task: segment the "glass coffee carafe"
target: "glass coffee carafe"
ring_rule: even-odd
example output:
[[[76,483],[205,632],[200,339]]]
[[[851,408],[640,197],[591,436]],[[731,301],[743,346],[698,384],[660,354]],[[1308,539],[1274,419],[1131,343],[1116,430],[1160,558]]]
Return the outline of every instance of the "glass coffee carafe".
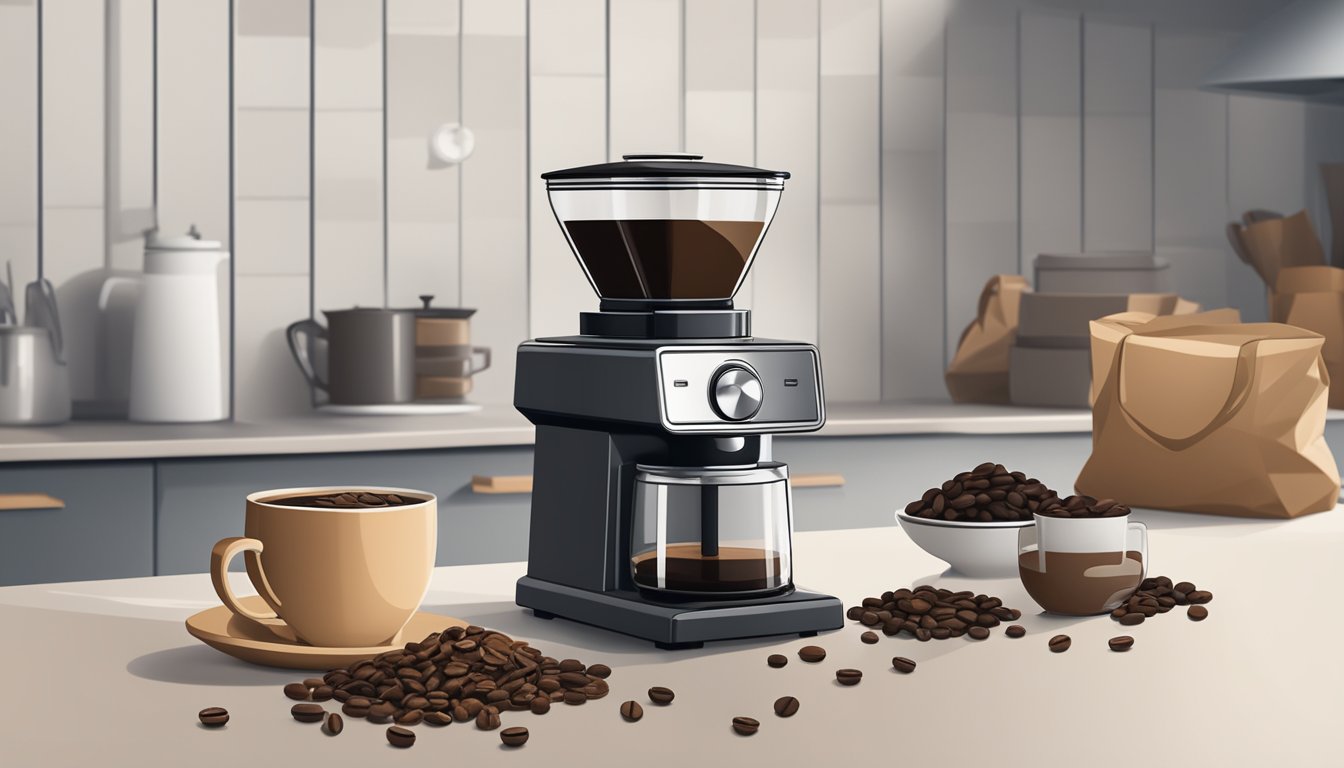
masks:
[[[634,583],[641,589],[673,593],[714,595],[766,593],[785,589],[792,585],[791,560],[791,518],[787,468],[784,464],[768,463],[743,468],[713,469],[690,467],[659,467],[640,465],[636,467],[630,568]]]

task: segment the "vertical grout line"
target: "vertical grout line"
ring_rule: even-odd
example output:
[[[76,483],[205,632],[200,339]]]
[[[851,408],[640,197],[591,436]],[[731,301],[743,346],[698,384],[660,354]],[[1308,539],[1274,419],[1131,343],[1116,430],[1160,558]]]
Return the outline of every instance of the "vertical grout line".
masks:
[[[236,333],[237,300],[236,293],[236,268],[238,252],[236,237],[236,177],[235,122],[235,0],[228,0],[227,43],[227,129],[228,143],[227,152],[228,174],[228,241],[231,254],[229,262],[229,299],[230,303],[229,324],[229,420],[237,419]]]
[[[1017,271],[1019,275],[1024,274],[1024,263],[1022,211],[1023,184],[1022,139],[1022,14],[1019,8],[1016,19],[1015,64],[1016,133],[1016,183],[1017,187],[1016,206]]]
[[[752,111],[752,166],[759,166],[759,54],[759,0],[752,0]],[[751,295],[747,297],[749,305],[753,310],[756,306],[755,297],[755,286],[756,282],[753,278],[750,287]]]
[[[815,238],[814,284],[815,318],[814,334],[817,342],[821,343],[822,307],[821,269],[822,257],[822,190],[821,184],[822,166],[822,79],[821,75],[822,35],[822,0],[816,0],[817,9],[816,16],[816,154],[815,163],[816,209],[814,213],[816,225]]]
[[[950,324],[949,302],[947,293],[949,265],[948,239],[949,229],[948,206],[949,199],[947,178],[948,136],[947,126],[948,120],[948,105],[949,20],[945,12],[943,23],[942,46],[942,134],[941,152],[942,204],[943,233],[941,246],[942,252],[942,283],[940,295],[942,306],[943,321],[941,330],[943,355],[942,367],[945,371],[950,358],[948,339],[948,331]]]
[[[1086,28],[1085,15],[1079,14],[1079,105],[1078,109],[1079,143],[1079,252],[1086,252],[1086,220],[1086,113]]]
[[[679,0],[679,84],[678,88],[679,106],[679,134],[678,139],[679,151],[683,153],[687,152],[686,107],[686,63],[687,57],[686,42],[687,38],[686,29],[687,11],[686,4],[687,0]]]
[[[382,139],[381,145],[382,201],[382,288],[384,308],[388,307],[390,302],[389,269],[389,234],[390,228],[389,211],[388,114],[388,0],[381,0],[381,117]]]
[[[877,200],[878,226],[878,305],[879,317],[878,338],[879,342],[878,357],[878,401],[886,400],[886,365],[887,361],[886,330],[886,272],[885,183],[886,155],[884,143],[885,91],[885,0],[877,0],[878,22],[877,26],[878,44],[877,113],[877,150],[878,196]]]
[[[531,0],[525,0],[524,5],[524,129],[523,133],[525,159],[523,185],[523,192],[525,212],[525,274],[524,297],[525,337],[532,337],[532,244],[533,240],[532,225],[532,195],[531,190],[533,169],[531,112],[532,79],[531,72]]]
[[[309,22],[309,137],[308,199],[309,207],[308,223],[309,245],[309,271],[308,278],[310,318],[315,318],[317,310],[316,305],[316,285],[318,274],[316,259],[316,131],[316,0],[310,0],[309,7],[310,18]],[[313,390],[312,395],[315,404],[317,395]]]
[[[160,555],[159,551],[160,533],[160,519],[161,493],[159,473],[159,461],[155,460],[151,464],[152,514],[151,519],[151,575],[160,575]]]
[[[605,156],[608,161],[612,161],[611,148],[611,9],[611,0],[604,0],[604,75],[605,97],[604,111],[605,127]]]
[[[159,225],[159,114],[159,89],[158,66],[159,61],[158,28],[158,0],[153,0],[151,7],[151,29],[152,33],[151,52],[151,210],[154,228],[157,229]]]
[[[36,116],[37,120],[36,161],[37,176],[36,181],[37,204],[36,219],[37,226],[36,239],[36,266],[38,280],[44,279],[45,256],[44,252],[45,240],[44,235],[45,213],[44,162],[44,100],[43,95],[45,84],[43,61],[43,26],[44,0],[37,0],[36,13],[36,27],[37,43],[36,47],[37,65],[37,73]],[[10,286],[11,291],[15,291],[15,286]]]
[[[463,306],[465,293],[463,286],[464,273],[463,234],[464,226],[463,205],[464,176],[466,167],[465,162],[459,162],[457,166],[457,306]],[[465,5],[468,0],[458,0],[457,78],[457,121],[460,126],[466,126],[464,112],[464,53],[466,37],[465,32]],[[386,56],[386,28],[384,28],[384,56]],[[384,131],[384,146],[388,142]],[[386,123],[386,109],[383,116]],[[386,216],[383,223],[386,229]],[[384,86],[384,99],[386,92],[386,86]],[[383,0],[385,8],[387,0]]]
[[[1156,22],[1151,22],[1150,27],[1150,206],[1150,245],[1155,255],[1157,250],[1156,239],[1157,217],[1157,178],[1156,174],[1157,162],[1156,156],[1157,142],[1156,83]]]

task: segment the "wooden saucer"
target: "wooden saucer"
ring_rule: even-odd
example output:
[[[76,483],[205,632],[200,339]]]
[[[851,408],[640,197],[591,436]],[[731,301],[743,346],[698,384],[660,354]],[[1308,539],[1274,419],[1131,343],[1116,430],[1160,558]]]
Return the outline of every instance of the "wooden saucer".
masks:
[[[406,642],[417,641],[432,633],[454,626],[467,627],[468,622],[452,617],[420,611],[414,614],[403,629],[387,645],[359,648],[321,647],[311,646],[301,641],[288,641],[267,629],[237,616],[225,606],[221,605],[193,615],[185,621],[188,633],[215,649],[249,663],[267,666],[293,669],[326,670],[347,666],[359,660],[370,658],[384,652],[403,647]],[[270,609],[258,595],[239,598],[247,608],[262,612]]]

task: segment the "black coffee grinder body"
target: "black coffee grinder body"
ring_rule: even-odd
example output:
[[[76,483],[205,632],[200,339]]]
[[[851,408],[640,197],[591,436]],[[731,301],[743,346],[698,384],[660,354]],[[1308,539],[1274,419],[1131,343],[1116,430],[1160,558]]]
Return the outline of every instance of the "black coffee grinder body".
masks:
[[[536,427],[528,574],[517,583],[516,602],[543,618],[563,617],[654,641],[661,647],[700,646],[704,641],[793,633],[809,635],[843,625],[840,601],[793,587],[792,508],[786,466],[771,460],[773,434],[819,430],[825,421],[820,356],[813,345],[753,338],[748,311],[733,309],[732,299],[750,267],[780,199],[787,172],[702,162],[698,156],[642,155],[611,163],[544,173],[550,205],[570,247],[601,301],[601,311],[580,314],[580,335],[527,341],[518,348],[514,404]]]

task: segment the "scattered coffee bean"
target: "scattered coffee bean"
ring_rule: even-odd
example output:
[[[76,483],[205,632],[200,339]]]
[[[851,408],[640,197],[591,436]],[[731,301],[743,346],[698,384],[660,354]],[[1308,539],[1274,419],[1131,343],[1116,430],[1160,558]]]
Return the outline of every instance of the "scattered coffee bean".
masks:
[[[373,704],[369,709],[366,718],[368,721],[376,724],[384,724],[392,721],[397,709],[393,703],[386,701]]]
[[[325,701],[333,699],[334,692],[333,687],[326,685],[320,685],[312,689],[312,701]]]
[[[1007,627],[1005,631],[1005,636],[1012,638],[1020,638],[1026,635],[1026,629],[1021,625],[1014,624]]]
[[[759,721],[751,717],[739,716],[732,719],[732,727],[735,732],[740,735],[747,736],[757,733],[759,726]]]
[[[503,729],[500,733],[501,742],[506,746],[511,747],[521,747],[526,743],[529,737],[529,732],[527,728],[523,727],[511,727]]]
[[[1191,605],[1187,610],[1187,616],[1190,620],[1198,622],[1203,620],[1208,617],[1209,613],[1207,609],[1202,605]]]
[[[808,663],[817,663],[823,661],[826,657],[826,653],[825,649],[819,646],[809,645],[799,649],[798,655],[801,660]]]
[[[583,705],[588,699],[587,694],[582,691],[576,690],[566,690],[563,695],[563,700],[566,705]]]
[[[967,633],[971,638],[978,640],[983,640],[988,638],[990,634],[989,629],[983,626],[976,625],[968,628]]]
[[[533,714],[543,715],[549,712],[551,704],[550,698],[539,696],[531,699],[529,706]]]
[[[398,748],[409,748],[415,743],[416,735],[412,730],[399,726],[391,726],[386,731],[386,738],[391,745]]]
[[[339,735],[343,730],[344,721],[341,715],[333,712],[326,715],[322,728],[323,732],[331,736]]]
[[[304,686],[310,689],[314,689],[325,684],[325,681],[321,678],[307,678],[301,682]]]
[[[836,679],[841,685],[850,686],[856,685],[861,681],[862,675],[861,670],[845,668],[836,671]]]
[[[875,644],[880,640],[877,634],[871,631],[864,631],[860,637],[861,641],[866,644]]]
[[[621,704],[620,709],[620,713],[623,719],[630,722],[634,722],[640,720],[643,715],[643,708],[637,701],[629,700]]]
[[[913,588],[903,588],[883,593],[880,597],[868,597],[862,602],[891,617],[880,624],[884,635],[898,635],[904,632],[921,641],[959,637],[969,633],[972,627],[992,628],[1004,621],[1015,621],[1021,617],[1021,611],[1005,607],[1000,599],[968,591],[956,592],[927,585],[921,585]]]
[[[655,686],[648,689],[648,697],[653,703],[661,705],[667,705],[671,703],[675,697],[675,694],[670,688]]]
[[[1121,625],[1128,626],[1134,626],[1143,623],[1146,618],[1145,614],[1141,612],[1136,612],[1132,613],[1124,613],[1118,620]]]
[[[452,716],[447,713],[442,711],[430,712],[424,715],[423,722],[429,725],[439,727],[450,725],[453,721]]]
[[[499,728],[501,724],[499,714],[491,708],[487,708],[481,710],[476,717],[475,721],[478,729],[483,730],[494,730]]]
[[[892,659],[892,667],[898,672],[905,674],[912,673],[916,668],[916,662],[908,658],[898,656]]]
[[[291,709],[291,715],[295,720],[306,723],[322,722],[326,712],[320,704],[312,703],[301,703],[293,705]]]
[[[302,683],[291,683],[284,686],[283,692],[285,696],[293,700],[304,701],[310,699],[310,689]]]
[[[1209,602],[1213,597],[1212,592],[1197,590],[1193,583],[1184,581],[1173,584],[1170,578],[1163,576],[1144,578],[1135,594],[1110,613],[1111,617],[1122,625],[1131,626],[1141,623],[1145,619],[1160,613],[1165,613],[1180,605],[1197,605]]]
[[[609,677],[612,671],[610,667],[604,664],[594,664],[587,668],[586,673],[591,677],[596,677],[600,679],[605,679]]]
[[[1118,636],[1110,639],[1108,643],[1110,650],[1117,652],[1125,652],[1131,649],[1134,644],[1134,638],[1130,636]]]
[[[799,707],[799,703],[798,699],[792,696],[784,696],[777,699],[774,703],[774,711],[777,716],[782,717],[790,717],[797,713]]]
[[[1033,512],[1064,504],[1056,493],[1037,480],[1019,472],[1012,472],[1000,464],[986,462],[969,471],[959,473],[939,487],[931,488],[918,499],[905,506],[905,514],[917,517],[964,522],[1031,521]]]
[[[772,654],[767,659],[767,664],[773,668],[781,668],[787,665],[788,661],[787,657],[781,654]]]
[[[207,727],[216,728],[224,726],[229,720],[229,714],[226,709],[219,707],[210,707],[199,711],[198,716],[201,723]]]
[[[1068,650],[1071,645],[1071,638],[1067,635],[1060,634],[1052,637],[1048,642],[1048,646],[1051,652],[1057,653],[1061,653]]]

